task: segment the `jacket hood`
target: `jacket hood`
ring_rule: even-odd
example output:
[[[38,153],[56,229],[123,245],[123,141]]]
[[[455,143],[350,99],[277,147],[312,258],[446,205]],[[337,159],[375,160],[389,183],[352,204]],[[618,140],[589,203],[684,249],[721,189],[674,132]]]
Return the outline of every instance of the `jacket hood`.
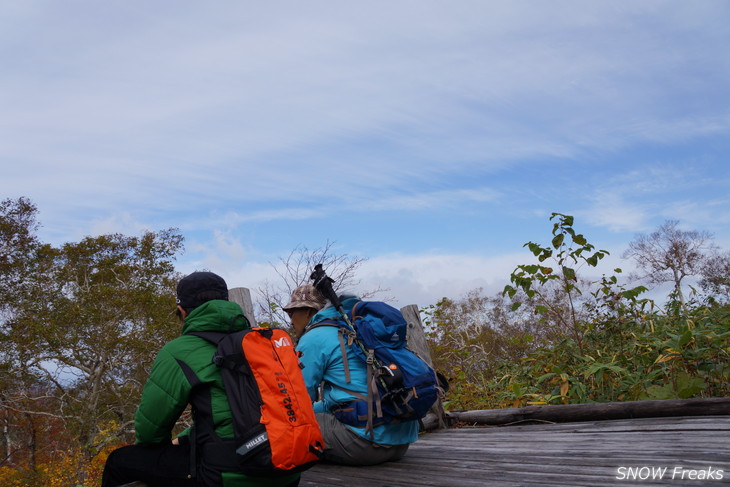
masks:
[[[204,331],[229,332],[239,331],[250,327],[249,323],[243,315],[243,311],[237,303],[229,301],[217,300],[211,300],[196,308],[185,318],[182,330],[182,334]]]

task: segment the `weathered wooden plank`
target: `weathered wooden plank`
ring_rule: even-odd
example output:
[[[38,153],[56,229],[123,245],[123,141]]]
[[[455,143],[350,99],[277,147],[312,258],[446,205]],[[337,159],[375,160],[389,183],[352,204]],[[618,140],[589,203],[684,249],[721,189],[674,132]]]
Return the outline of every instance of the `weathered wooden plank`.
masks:
[[[630,481],[618,478],[620,468],[665,468],[668,476],[674,467],[698,470],[712,468],[724,471],[724,479],[730,479],[730,416],[717,416],[710,418],[702,417],[680,418],[654,418],[600,422],[572,423],[569,431],[564,424],[452,429],[422,435],[401,461],[374,467],[348,467],[329,465],[318,465],[303,474],[301,486],[346,485],[350,487],[392,486],[451,486],[455,485],[558,486],[633,485],[651,484],[652,480]],[[665,477],[661,482],[674,485],[685,485]],[[554,436],[552,428],[561,431]],[[690,485],[704,485],[696,482]]]
[[[601,470],[595,469],[586,469],[581,473],[565,468],[557,467],[551,470],[532,471],[524,468],[520,470],[506,470],[498,466],[487,467],[483,465],[470,468],[463,465],[443,469],[438,466],[423,466],[418,470],[411,470],[405,475],[400,475],[398,471],[370,470],[365,473],[357,473],[357,478],[353,478],[352,474],[341,472],[337,474],[329,473],[326,484],[311,480],[305,472],[300,485],[305,486],[322,485],[373,486],[462,486],[506,485],[510,486],[525,485],[605,485],[605,479],[615,476],[615,470],[607,468]]]
[[[418,355],[433,368],[433,364],[424,330],[420,318],[420,313],[417,305],[409,305],[400,309],[408,325],[407,332],[407,338],[408,347]]]
[[[730,430],[729,416],[718,416],[705,417],[700,416],[690,417],[675,417],[639,418],[622,420],[600,421],[586,421],[570,423],[548,423],[493,426],[493,425],[453,428],[449,430],[451,435],[471,435],[475,432],[481,432],[488,431],[492,434],[512,434],[523,430],[535,431],[548,430],[552,433],[563,431],[571,432],[620,431],[674,431],[689,430],[693,431],[702,430]],[[433,435],[422,435],[427,438]]]
[[[255,318],[253,305],[249,288],[239,287],[229,289],[229,301],[235,302],[241,306],[246,317],[252,327],[257,326],[257,323]]]
[[[598,421],[567,423],[558,423],[523,425],[513,425],[506,427],[488,426],[496,431],[500,430],[513,432],[528,427],[533,431],[544,429],[548,429],[553,433],[564,431],[568,432],[621,431],[675,431],[690,430],[694,431],[703,430],[713,431],[719,429],[730,430],[730,425],[725,422],[721,415],[710,417],[676,417],[638,418],[634,421],[627,422],[621,421]]]
[[[400,309],[408,325],[407,332],[407,339],[408,347],[432,367],[434,367],[425,333],[420,317],[419,307],[413,303]],[[424,426],[426,430],[446,428],[445,413],[442,402],[440,398],[431,408],[428,419],[423,421]]]

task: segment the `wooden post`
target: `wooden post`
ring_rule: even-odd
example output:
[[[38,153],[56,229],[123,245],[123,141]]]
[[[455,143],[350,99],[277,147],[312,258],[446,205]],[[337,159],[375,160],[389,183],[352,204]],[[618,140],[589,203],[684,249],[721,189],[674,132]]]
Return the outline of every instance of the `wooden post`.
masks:
[[[248,288],[240,287],[229,289],[229,301],[235,302],[240,305],[243,310],[245,316],[252,327],[258,326],[254,315],[254,310],[250,292]]]
[[[417,305],[413,304],[402,308],[401,311],[408,325],[407,334],[407,339],[408,347],[432,367],[433,363],[430,353],[424,329],[420,317],[420,313]],[[428,416],[435,415],[435,428],[430,428],[426,425],[427,421],[424,420],[425,429],[441,429],[446,427],[445,418],[445,412],[440,398],[432,407]]]

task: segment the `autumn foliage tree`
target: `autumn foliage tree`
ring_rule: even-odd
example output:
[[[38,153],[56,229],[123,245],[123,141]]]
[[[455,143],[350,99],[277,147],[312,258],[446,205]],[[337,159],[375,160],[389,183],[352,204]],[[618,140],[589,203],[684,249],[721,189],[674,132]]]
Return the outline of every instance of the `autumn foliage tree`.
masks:
[[[174,228],[133,237],[117,234],[90,237],[57,247],[36,243],[27,246],[12,259],[22,259],[26,271],[16,274],[21,284],[14,296],[10,293],[1,327],[3,346],[2,360],[3,374],[0,395],[6,420],[4,442],[11,454],[5,461],[12,462],[36,458],[53,435],[42,429],[53,425],[66,443],[81,454],[77,461],[87,463],[109,443],[127,438],[141,388],[156,353],[164,343],[180,332],[174,314],[174,287],[178,277],[173,266],[174,257],[182,250],[182,237]],[[23,225],[31,233],[35,219],[28,216],[17,227],[21,235]],[[4,223],[13,217],[13,213],[2,214]],[[14,208],[27,200],[20,200],[7,206]],[[13,241],[35,241],[27,237]],[[33,218],[36,209],[28,207]],[[28,431],[34,439],[28,442]]]

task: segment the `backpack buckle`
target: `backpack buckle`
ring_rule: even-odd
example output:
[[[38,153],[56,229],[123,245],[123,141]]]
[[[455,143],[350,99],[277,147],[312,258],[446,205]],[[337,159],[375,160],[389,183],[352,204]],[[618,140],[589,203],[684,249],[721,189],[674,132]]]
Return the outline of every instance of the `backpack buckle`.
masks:
[[[368,350],[368,353],[366,359],[366,364],[372,366],[374,363],[374,350]]]

